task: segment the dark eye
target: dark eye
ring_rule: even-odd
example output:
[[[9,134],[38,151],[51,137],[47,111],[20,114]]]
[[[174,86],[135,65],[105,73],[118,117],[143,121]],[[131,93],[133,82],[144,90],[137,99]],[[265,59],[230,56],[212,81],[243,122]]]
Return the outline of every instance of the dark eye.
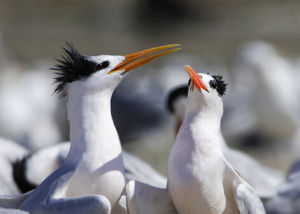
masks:
[[[212,88],[216,89],[217,85],[215,81],[213,80],[212,79],[209,83]]]
[[[189,79],[188,84],[189,87],[191,83],[191,79]]]
[[[107,68],[109,65],[109,61],[104,61],[102,62],[98,64],[97,63],[96,69],[99,70]]]

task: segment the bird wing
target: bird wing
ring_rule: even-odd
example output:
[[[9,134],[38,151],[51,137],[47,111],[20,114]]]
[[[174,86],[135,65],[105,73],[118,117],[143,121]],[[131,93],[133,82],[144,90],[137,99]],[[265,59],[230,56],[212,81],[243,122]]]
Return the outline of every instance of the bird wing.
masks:
[[[93,214],[110,214],[111,210],[111,206],[109,200],[105,196],[99,195],[88,195],[84,196],[71,198],[54,198],[52,195],[49,200],[45,200],[38,202],[36,201],[32,201],[21,207],[21,209],[29,212],[32,214],[42,213],[45,214],[67,214],[65,213],[80,214],[84,213]]]
[[[38,185],[53,172],[59,167],[61,166],[65,159],[68,153],[70,147],[70,143],[61,143],[56,145],[50,146],[33,153],[27,158],[26,165],[27,172],[25,178],[26,176],[29,182]]]
[[[31,191],[26,193],[18,195],[4,195],[0,196],[0,207],[5,208],[18,208],[30,195],[33,191]]]
[[[127,180],[135,180],[158,187],[165,188],[167,185],[167,179],[156,171],[148,164],[142,160],[136,157],[131,154],[124,151],[123,152],[123,158],[125,170],[125,175]]]
[[[235,186],[234,196],[235,194],[235,201],[239,210],[241,214],[265,214],[265,210],[261,201],[257,195],[251,187],[246,183],[241,183],[237,185],[233,184],[233,186]]]
[[[99,195],[88,195],[86,196],[73,198],[69,198],[53,199],[50,203],[46,205],[45,209],[47,210],[49,214],[51,213],[60,214],[70,213],[75,214],[87,213],[92,214],[110,214],[111,212],[111,205],[109,201],[105,196]],[[43,213],[45,212],[40,212]]]
[[[232,166],[245,180],[251,187],[253,187],[256,192],[260,197],[265,199],[273,197],[276,193],[276,190],[280,184],[284,181],[284,177],[282,173],[278,171],[264,166],[259,163],[248,155],[237,150],[232,149],[228,148],[224,148],[223,151],[225,157]]]
[[[300,203],[300,172],[296,170],[296,172],[288,176],[287,180],[282,184],[280,186],[277,190],[277,194],[270,200],[266,202],[265,206],[268,213],[281,214],[295,214],[299,213]]]
[[[68,142],[48,147],[32,154],[28,158],[26,166],[28,173],[25,173],[29,176],[28,179],[31,183],[38,185],[50,174],[61,165],[64,161],[69,151],[70,144],[71,143]],[[127,180],[137,180],[149,184],[160,187],[166,187],[167,179],[154,170],[151,166],[142,160],[124,151],[123,152],[123,158],[125,170],[125,175]]]
[[[234,196],[235,204],[236,202],[237,207],[241,214],[265,214],[265,210],[263,205],[260,199],[254,190],[233,168],[225,159],[224,160],[226,164],[226,171],[225,171],[227,179],[232,181],[232,183],[231,183]]]
[[[126,186],[127,208],[129,214],[154,214],[152,213],[161,214],[178,214],[172,202],[171,198],[167,189],[165,188],[160,188],[156,187],[137,181],[130,180]]]
[[[28,212],[20,210],[14,209],[4,208],[0,208],[0,213],[3,214],[30,214]]]

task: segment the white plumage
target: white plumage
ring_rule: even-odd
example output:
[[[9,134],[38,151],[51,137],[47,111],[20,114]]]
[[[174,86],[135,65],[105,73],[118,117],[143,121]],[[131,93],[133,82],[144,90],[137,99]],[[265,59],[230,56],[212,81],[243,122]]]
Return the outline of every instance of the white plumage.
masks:
[[[111,116],[111,97],[115,89],[124,77],[127,76],[129,70],[149,62],[155,59],[178,50],[178,45],[168,45],[150,49],[124,56],[111,56],[107,55],[93,56],[89,56],[81,55],[71,44],[67,43],[68,47],[65,51],[66,55],[53,70],[58,70],[56,79],[58,85],[55,91],[68,96],[67,106],[68,118],[70,122],[70,131],[71,147],[65,162],[54,172],[50,175],[35,189],[29,192],[19,196],[5,197],[0,197],[0,205],[7,208],[18,208],[33,213],[65,213],[70,212],[75,213],[108,213],[115,212],[122,213],[126,212],[126,208],[119,203],[125,185],[124,168],[120,141]],[[175,48],[164,52],[162,51],[170,48]],[[154,53],[160,51],[160,53]]]
[[[60,144],[44,148],[36,152],[30,154],[29,157],[26,157],[25,174],[27,181],[37,186],[50,174],[62,165],[66,158],[70,148],[70,142],[60,143]],[[128,180],[135,180],[156,186],[161,187],[166,187],[167,179],[154,170],[151,166],[142,160],[125,151],[122,152],[125,174],[125,178]]]
[[[264,166],[250,156],[243,152],[236,149],[230,148],[226,143],[225,139],[222,139],[221,144],[222,151],[226,160],[238,171],[241,175],[255,190],[260,197],[265,199],[270,198],[274,196],[276,192],[276,188],[282,183],[284,179],[284,175],[280,171]],[[174,89],[170,94],[168,101],[174,110],[172,111],[176,118],[176,135],[180,127],[184,118],[187,104],[187,98],[186,94],[188,90],[188,86],[183,86]]]
[[[272,142],[277,141],[287,142],[291,140],[298,130],[299,126],[299,112],[298,84],[299,76],[294,72],[292,64],[285,58],[280,55],[272,45],[261,41],[253,41],[245,44],[238,50],[233,76],[233,83],[231,89],[231,93],[226,101],[232,113],[227,115],[224,126],[224,133],[230,136],[243,136],[251,134],[257,134],[263,137],[271,139]]]
[[[237,173],[225,159],[222,150],[222,135],[220,129],[220,124],[223,111],[223,104],[220,92],[211,83],[215,79],[204,73],[198,74],[189,67],[186,67],[192,81],[191,90],[188,95],[188,102],[185,117],[169,156],[168,169],[168,188],[174,204],[180,214],[206,213],[204,214],[217,213],[231,214],[236,213],[265,213],[262,203],[254,191]]]

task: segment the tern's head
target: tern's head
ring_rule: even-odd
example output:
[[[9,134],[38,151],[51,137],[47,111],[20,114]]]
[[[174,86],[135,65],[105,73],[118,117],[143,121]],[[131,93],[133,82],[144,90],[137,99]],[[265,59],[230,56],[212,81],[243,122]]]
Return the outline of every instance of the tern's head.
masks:
[[[222,80],[222,76],[216,75],[218,76],[212,76],[208,74],[200,73],[195,72],[190,66],[185,66],[185,68],[190,77],[188,95],[188,107],[187,111],[203,111],[216,112],[217,114],[222,116],[223,112],[223,104],[222,97],[225,93],[227,84]]]
[[[64,48],[64,55],[61,60],[57,60],[59,64],[52,69],[57,71],[55,80],[58,84],[55,90],[57,92],[64,96],[68,94],[70,90],[82,95],[102,91],[108,91],[113,92],[116,87],[125,76],[133,69],[165,55],[176,51],[180,49],[178,44],[171,45],[167,45],[149,49],[130,54],[123,56],[102,55],[96,56],[81,55],[72,44],[66,43],[68,48]]]

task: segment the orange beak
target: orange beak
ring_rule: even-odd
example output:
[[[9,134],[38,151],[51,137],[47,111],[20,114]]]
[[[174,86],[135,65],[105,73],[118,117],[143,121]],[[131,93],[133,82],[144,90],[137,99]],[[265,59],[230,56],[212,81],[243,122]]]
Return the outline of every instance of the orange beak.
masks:
[[[148,49],[130,54],[126,55],[125,56],[125,60],[120,63],[112,70],[107,74],[109,74],[113,73],[117,71],[123,70],[125,71],[121,74],[124,74],[133,69],[143,65],[152,61],[158,58],[174,52],[180,50],[180,44],[169,44],[171,45],[166,45]]]
[[[192,84],[191,89],[192,91],[194,88],[194,84],[197,87],[200,92],[201,92],[201,89],[203,89],[209,93],[208,89],[207,88],[204,84],[200,77],[195,70],[188,65],[185,65],[185,68],[191,79]]]

